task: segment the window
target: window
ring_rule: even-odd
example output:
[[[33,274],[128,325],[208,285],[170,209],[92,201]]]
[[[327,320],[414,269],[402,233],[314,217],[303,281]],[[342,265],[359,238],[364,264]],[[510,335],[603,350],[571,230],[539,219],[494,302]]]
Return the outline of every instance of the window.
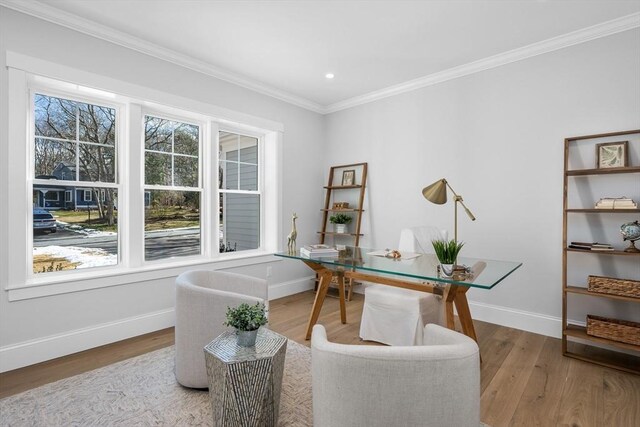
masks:
[[[59,201],[59,192],[57,191],[47,191],[44,195],[45,201]]]
[[[115,108],[41,93],[33,93],[33,162],[34,168],[33,185],[33,215],[41,214],[40,209],[56,209],[56,220],[54,224],[45,226],[34,221],[33,235],[32,270],[35,274],[67,270],[116,265],[118,261],[117,219],[113,204],[114,196],[117,190],[116,173],[116,129],[117,121]],[[65,194],[65,202],[70,202],[72,191],[50,183],[53,179],[64,183],[64,187],[85,185],[89,182],[99,187],[105,197],[92,203],[92,190],[85,188],[83,200],[74,207],[80,211],[59,210],[67,207],[61,200],[61,192]]]
[[[145,224],[145,260],[152,260],[180,256],[201,255],[201,220],[200,216],[201,196],[199,159],[200,153],[200,126],[183,122],[147,115],[145,119]]]
[[[220,218],[219,243],[221,252],[231,252],[256,249],[261,246],[260,236],[261,214],[261,194],[259,190],[259,161],[260,155],[259,138],[222,131],[219,134],[219,164],[218,179],[220,207]]]
[[[4,242],[10,268],[7,272],[10,301],[166,277],[194,265],[235,267],[271,259],[269,252],[276,251],[281,240],[280,191],[282,125],[161,92],[153,102],[145,100],[147,89],[83,73],[85,86],[42,76],[59,72],[43,63],[44,70],[38,76],[11,65],[15,58],[8,58],[9,140],[26,142],[7,151],[8,156],[0,158],[0,166],[10,170],[7,190],[10,203],[25,204],[22,209],[7,209],[8,237]],[[25,208],[32,208],[33,215],[21,215]],[[33,238],[22,239],[25,231],[33,234]],[[33,195],[25,201],[24,193]],[[221,121],[226,128],[220,133]],[[118,201],[119,191],[125,196]],[[219,243],[225,243],[221,253]]]

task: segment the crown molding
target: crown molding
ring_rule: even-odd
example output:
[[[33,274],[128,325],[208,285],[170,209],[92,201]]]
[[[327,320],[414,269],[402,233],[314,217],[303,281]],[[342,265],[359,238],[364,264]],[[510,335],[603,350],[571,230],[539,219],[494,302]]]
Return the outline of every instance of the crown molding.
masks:
[[[542,41],[466,64],[435,73],[342,101],[325,106],[324,115],[396,95],[444,82],[501,66],[589,41],[640,27],[640,12],[629,15]]]
[[[144,40],[101,24],[58,9],[40,1],[0,0],[0,5],[68,28],[139,52],[234,84],[280,100],[321,114],[325,114],[325,107],[318,103],[287,92],[234,72],[217,67],[211,64]]]
[[[287,92],[234,72],[217,67],[211,64],[163,47],[95,22],[55,8],[38,0],[27,1],[15,0],[0,0],[0,5],[83,33],[142,53],[234,84],[320,114],[328,114],[469,75],[607,36],[640,27],[640,13],[635,13],[582,29],[456,67],[445,70],[331,104],[325,106],[305,98]]]

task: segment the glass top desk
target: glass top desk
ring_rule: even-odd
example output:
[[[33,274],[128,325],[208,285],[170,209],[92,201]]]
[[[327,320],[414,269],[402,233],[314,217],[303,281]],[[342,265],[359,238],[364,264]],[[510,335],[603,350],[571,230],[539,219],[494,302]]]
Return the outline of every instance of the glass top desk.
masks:
[[[451,278],[443,277],[438,270],[439,263],[435,254],[423,254],[411,259],[395,259],[370,254],[374,252],[379,253],[383,251],[348,246],[338,257],[308,257],[300,255],[299,250],[293,253],[285,252],[276,253],[275,256],[286,258],[301,260],[318,274],[320,280],[306,332],[306,340],[310,339],[312,329],[318,319],[329,285],[335,276],[338,285],[342,323],[346,323],[344,278],[369,282],[432,293],[442,296],[444,301],[447,327],[454,330],[454,320],[453,307],[455,303],[463,333],[477,341],[466,295],[469,288],[491,289],[520,267],[523,263],[459,257],[458,264],[469,267],[470,271],[461,273]]]

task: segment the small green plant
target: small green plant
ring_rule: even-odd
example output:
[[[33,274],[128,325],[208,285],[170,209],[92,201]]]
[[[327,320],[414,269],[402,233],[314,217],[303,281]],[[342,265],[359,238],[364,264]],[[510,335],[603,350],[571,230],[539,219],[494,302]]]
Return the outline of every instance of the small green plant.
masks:
[[[352,217],[346,214],[342,213],[337,213],[339,214],[332,215],[329,219],[332,224],[347,224],[351,222],[352,221]]]
[[[243,303],[234,308],[230,307],[227,308],[225,326],[229,326],[241,331],[251,331],[256,330],[261,326],[267,324],[268,321],[266,317],[265,306],[263,303],[257,303],[254,305],[250,305],[246,303]]]
[[[443,264],[454,264],[459,253],[464,245],[464,242],[458,242],[454,240],[447,240],[440,239],[436,240],[432,240],[432,244],[439,261]]]

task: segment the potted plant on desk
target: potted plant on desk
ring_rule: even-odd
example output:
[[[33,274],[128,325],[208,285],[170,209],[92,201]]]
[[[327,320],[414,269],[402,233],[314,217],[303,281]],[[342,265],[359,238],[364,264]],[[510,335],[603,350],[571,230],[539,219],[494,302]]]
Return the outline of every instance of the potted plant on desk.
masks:
[[[234,308],[230,307],[227,308],[225,326],[229,326],[236,329],[237,341],[238,345],[245,347],[251,347],[255,345],[259,327],[268,323],[265,311],[265,306],[262,302],[251,305],[243,303]]]
[[[343,234],[347,232],[347,224],[352,221],[352,217],[346,214],[342,213],[338,213],[331,216],[329,219],[330,222],[335,225],[335,232],[338,233]]]
[[[437,239],[432,241],[433,248],[440,263],[440,266],[444,276],[451,277],[454,273],[457,256],[465,243],[454,240]]]

